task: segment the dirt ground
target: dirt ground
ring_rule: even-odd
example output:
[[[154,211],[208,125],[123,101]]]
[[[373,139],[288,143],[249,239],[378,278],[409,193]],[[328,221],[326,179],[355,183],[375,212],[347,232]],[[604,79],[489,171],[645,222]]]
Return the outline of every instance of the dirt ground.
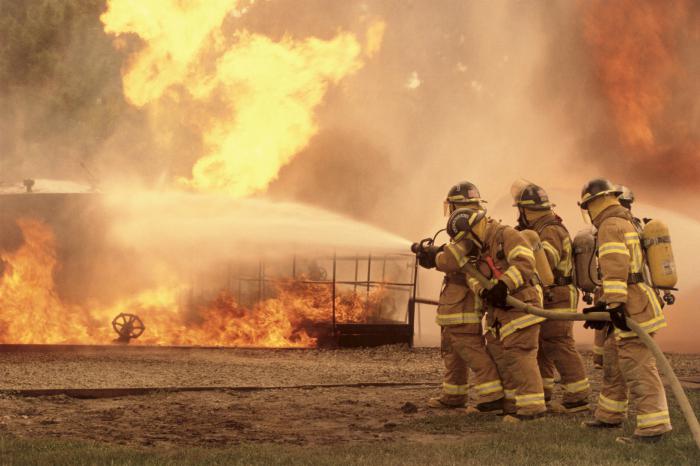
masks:
[[[220,446],[248,442],[318,445],[354,442],[408,440],[424,442],[446,439],[445,433],[424,426],[445,413],[426,408],[427,398],[439,395],[442,367],[438,350],[395,347],[357,350],[254,350],[232,349],[181,349],[134,347],[109,347],[60,350],[35,349],[31,351],[0,350],[0,432],[26,437],[60,437],[138,446]],[[158,392],[145,395],[98,399],[78,399],[62,395],[43,397],[22,397],[10,390],[57,388],[170,387],[174,386],[231,387],[207,391],[170,393]],[[345,387],[323,388],[270,388],[244,392],[235,387],[282,387],[311,385],[373,383],[377,382],[406,383],[426,382],[423,386]],[[700,355],[675,355],[671,359],[680,376],[700,376]],[[477,433],[484,428],[483,416],[465,415],[463,432]],[[591,369],[591,353],[583,353],[594,389],[599,389],[600,371]],[[406,402],[415,405],[416,410],[406,409]]]

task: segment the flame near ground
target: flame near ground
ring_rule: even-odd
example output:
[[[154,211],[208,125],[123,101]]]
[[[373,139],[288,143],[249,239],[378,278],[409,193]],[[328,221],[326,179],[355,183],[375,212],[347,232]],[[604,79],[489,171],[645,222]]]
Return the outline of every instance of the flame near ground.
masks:
[[[248,308],[239,304],[229,291],[221,291],[215,299],[183,309],[178,299],[188,289],[184,284],[145,291],[108,307],[71,305],[62,301],[56,289],[53,275],[60,272],[61,265],[57,257],[55,238],[49,226],[35,219],[23,218],[17,222],[23,233],[24,244],[14,252],[1,254],[0,297],[4,309],[0,317],[0,343],[43,344],[103,344],[111,342],[116,336],[110,325],[111,319],[121,312],[136,313],[146,323],[146,333],[136,341],[143,344],[263,347],[316,347],[317,341],[314,330],[318,324],[330,323],[333,294],[330,285],[319,283],[309,283],[302,280],[284,280],[276,285],[274,298],[265,299]],[[340,291],[335,297],[337,322],[364,322],[377,316],[390,303],[391,297],[381,286],[366,295]]]

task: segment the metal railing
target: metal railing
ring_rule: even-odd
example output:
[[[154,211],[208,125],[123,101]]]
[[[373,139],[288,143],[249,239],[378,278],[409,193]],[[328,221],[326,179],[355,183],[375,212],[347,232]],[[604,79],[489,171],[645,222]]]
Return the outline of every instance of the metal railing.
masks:
[[[330,277],[325,269],[319,266],[317,270],[317,278],[309,278],[307,274],[301,274],[299,267],[299,259],[296,254],[291,257],[291,275],[276,277],[268,275],[266,260],[259,260],[257,264],[257,272],[246,275],[240,273],[240,268],[236,274],[232,274],[232,267],[228,268],[228,286],[230,291],[235,293],[238,303],[242,302],[243,294],[243,284],[257,284],[257,303],[265,300],[267,296],[267,285],[289,283],[290,278],[295,283],[314,285],[324,285],[330,287],[331,293],[331,312],[330,319],[334,336],[338,328],[337,315],[337,299],[339,286],[345,286],[352,287],[354,294],[365,293],[364,306],[369,311],[370,301],[370,294],[373,289],[379,287],[395,292],[407,294],[407,310],[403,320],[410,328],[413,335],[415,316],[415,304],[418,273],[417,261],[413,254],[359,255],[336,255],[332,256],[311,257],[303,256],[305,260],[316,264],[330,261]],[[405,262],[410,271],[410,279],[406,281],[397,281],[387,280],[387,263]],[[338,264],[353,262],[352,280],[340,279],[338,275]],[[360,264],[367,261],[365,280],[360,278]],[[373,267],[381,263],[381,272],[378,277],[376,272],[373,277]],[[358,322],[358,326],[366,323]]]

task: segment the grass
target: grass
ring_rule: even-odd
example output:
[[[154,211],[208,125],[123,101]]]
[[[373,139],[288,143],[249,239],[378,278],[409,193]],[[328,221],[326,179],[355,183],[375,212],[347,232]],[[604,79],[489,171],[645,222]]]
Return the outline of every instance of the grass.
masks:
[[[531,465],[548,464],[609,465],[671,464],[675,465],[700,464],[700,452],[693,443],[688,429],[676,408],[672,406],[674,432],[660,444],[632,447],[614,443],[614,437],[622,434],[620,430],[599,432],[582,429],[579,425],[580,418],[572,419],[553,417],[520,425],[505,425],[494,419],[456,415],[436,416],[399,425],[397,429],[410,433],[428,433],[446,436],[444,440],[429,443],[407,442],[382,442],[328,446],[293,446],[273,444],[251,444],[233,445],[226,449],[132,449],[104,444],[50,439],[23,439],[0,435],[0,465],[40,464],[63,465],[89,464],[140,465],[199,465],[203,464],[250,465],[254,464],[277,465],[295,464],[302,465],[330,464],[347,465],[361,464],[382,465],[426,464]],[[700,393],[689,393],[694,406],[700,406]],[[623,431],[630,432],[634,426],[628,424]]]

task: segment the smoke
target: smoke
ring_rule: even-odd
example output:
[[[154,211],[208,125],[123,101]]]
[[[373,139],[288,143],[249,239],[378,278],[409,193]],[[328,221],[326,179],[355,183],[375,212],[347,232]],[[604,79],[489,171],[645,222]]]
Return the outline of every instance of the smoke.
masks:
[[[675,0],[662,4],[648,0],[641,2],[590,2],[582,6],[584,34],[607,107],[617,133],[621,152],[624,156],[623,166],[633,167],[636,177],[652,182],[661,169],[678,183],[687,184],[697,187],[700,163],[700,103],[699,60],[695,51],[700,43],[700,10],[689,0]]]
[[[510,222],[516,215],[495,206],[515,178],[529,178],[552,191],[565,190],[566,222],[576,224],[575,192],[588,178],[603,175],[630,186],[641,200],[698,217],[698,150],[700,63],[697,53],[700,37],[698,4],[689,0],[627,2],[515,1],[461,1],[368,0],[363,2],[329,2],[325,0],[244,2],[238,14],[224,14],[226,2],[212,2],[224,20],[201,23],[208,30],[199,37],[211,54],[179,60],[184,49],[155,54],[160,72],[155,78],[171,81],[140,100],[129,97],[129,69],[149,70],[138,57],[154,52],[148,34],[129,23],[109,30],[123,32],[118,38],[105,33],[99,17],[107,11],[107,2],[48,2],[12,0],[0,7],[2,17],[20,18],[37,8],[70,9],[72,14],[32,15],[52,20],[34,26],[48,32],[47,47],[16,44],[18,39],[39,34],[18,19],[12,28],[0,28],[2,43],[15,44],[11,50],[27,50],[25,57],[0,52],[0,102],[6,110],[0,118],[0,178],[7,181],[31,177],[86,179],[93,177],[108,185],[119,183],[172,187],[182,178],[193,182],[193,167],[224,167],[223,184],[189,183],[196,188],[224,190],[240,168],[227,162],[251,153],[210,141],[204,123],[235,121],[240,98],[226,94],[228,78],[243,83],[238,74],[215,79],[219,59],[229,50],[250,45],[249,37],[305,55],[311,40],[328,45],[342,37],[354,52],[346,56],[343,77],[328,76],[327,69],[310,81],[323,87],[300,120],[300,140],[275,159],[279,171],[239,193],[263,190],[269,181],[267,196],[278,201],[309,204],[376,225],[401,237],[422,238],[445,226],[441,205],[448,187],[463,178],[477,183],[494,215]],[[279,132],[267,132],[266,118],[276,118],[276,102],[255,101],[263,116],[258,139],[277,142]],[[435,297],[440,276],[425,274],[422,292]],[[675,237],[696,235],[692,222],[686,232],[670,224]],[[167,33],[175,40],[184,36],[177,27]],[[205,86],[203,103],[191,97]],[[202,65],[201,76],[193,80],[190,71]],[[122,90],[122,69],[127,77],[126,95]],[[297,135],[293,123],[284,133]],[[242,157],[255,165],[259,158]],[[270,93],[270,85],[256,95]]]

